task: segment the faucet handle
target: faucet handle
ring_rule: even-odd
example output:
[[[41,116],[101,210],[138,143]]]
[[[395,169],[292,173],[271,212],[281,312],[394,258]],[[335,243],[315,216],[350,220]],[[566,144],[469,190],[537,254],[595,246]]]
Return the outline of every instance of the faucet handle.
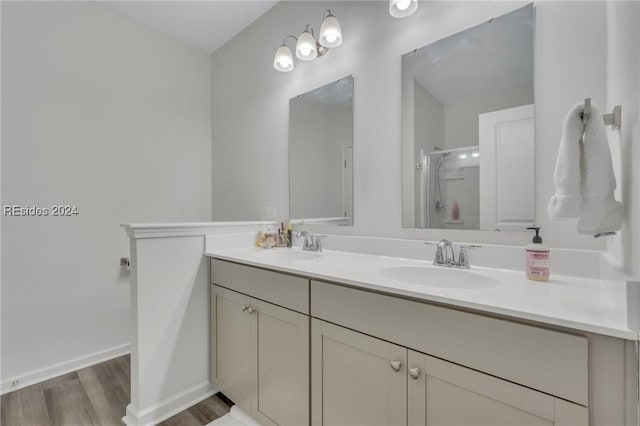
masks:
[[[450,246],[454,243],[453,242],[447,239],[442,239],[438,241],[428,241],[423,244],[430,245],[434,245],[438,247],[439,249],[443,249],[448,246]]]
[[[468,245],[460,245],[459,257],[458,258],[457,266],[463,268],[467,269],[471,267],[470,266],[468,256],[467,249],[471,249],[480,248],[483,246],[479,245],[475,245],[472,244]]]
[[[436,246],[436,251],[433,263],[433,265],[444,265],[446,264],[443,247],[442,242],[442,241],[437,242],[431,241],[427,241],[423,243],[426,245],[431,245]]]
[[[422,244],[427,245],[437,246],[440,247],[441,241],[426,241]]]
[[[314,248],[315,246],[315,251],[322,251],[322,247],[321,240],[322,239],[327,237],[327,235],[316,235],[315,237]]]

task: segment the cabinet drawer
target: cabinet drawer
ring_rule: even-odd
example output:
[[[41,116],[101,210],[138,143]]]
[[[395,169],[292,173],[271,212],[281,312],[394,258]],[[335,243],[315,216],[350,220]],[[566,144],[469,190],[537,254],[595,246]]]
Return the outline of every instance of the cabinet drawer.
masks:
[[[483,372],[584,405],[588,405],[588,340],[583,337],[470,313],[414,301],[317,281],[311,281],[311,315],[315,317],[365,333]]]
[[[211,275],[212,283],[274,304],[309,315],[309,281],[303,278],[274,272],[237,264],[212,258],[211,265]]]

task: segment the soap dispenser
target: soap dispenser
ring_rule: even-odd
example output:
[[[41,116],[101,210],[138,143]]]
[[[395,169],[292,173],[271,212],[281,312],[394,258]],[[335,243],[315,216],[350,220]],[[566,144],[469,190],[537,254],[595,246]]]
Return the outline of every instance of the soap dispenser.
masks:
[[[540,235],[540,227],[529,227],[528,230],[534,230],[536,234],[533,238],[532,243],[526,246],[526,274],[528,279],[538,281],[548,281],[550,273],[550,249],[542,244],[542,239]]]

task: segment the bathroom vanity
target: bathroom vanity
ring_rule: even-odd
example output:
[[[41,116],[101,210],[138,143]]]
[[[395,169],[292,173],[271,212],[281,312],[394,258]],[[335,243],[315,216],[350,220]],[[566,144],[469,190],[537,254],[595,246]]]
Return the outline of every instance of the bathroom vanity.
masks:
[[[599,287],[596,280],[562,278],[551,284],[531,284],[512,272],[487,270],[463,271],[429,266],[427,262],[370,255],[337,252],[311,253],[297,249],[263,250],[248,248],[208,252],[211,262],[211,382],[263,425],[405,424],[570,425],[636,424],[637,361],[632,332],[622,325],[605,324],[597,319],[615,306],[616,287]],[[555,303],[566,308],[562,315],[554,315]],[[578,303],[570,304],[573,296],[584,298]],[[544,298],[549,298],[548,306],[542,308]],[[561,291],[566,299],[557,301]]]

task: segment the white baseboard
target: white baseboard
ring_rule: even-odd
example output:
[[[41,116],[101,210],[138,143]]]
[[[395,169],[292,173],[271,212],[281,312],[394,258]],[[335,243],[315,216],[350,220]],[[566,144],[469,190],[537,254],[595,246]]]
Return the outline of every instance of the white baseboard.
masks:
[[[167,419],[216,393],[217,391],[212,384],[206,381],[187,389],[148,408],[141,410],[131,404],[126,407],[126,416],[121,419],[128,426],[148,426],[155,425]]]
[[[71,372],[130,353],[130,344],[124,344],[67,361],[29,372],[17,376],[2,380],[0,390],[0,394],[4,394],[16,390],[42,382],[56,377]],[[16,380],[18,385],[11,386]]]

